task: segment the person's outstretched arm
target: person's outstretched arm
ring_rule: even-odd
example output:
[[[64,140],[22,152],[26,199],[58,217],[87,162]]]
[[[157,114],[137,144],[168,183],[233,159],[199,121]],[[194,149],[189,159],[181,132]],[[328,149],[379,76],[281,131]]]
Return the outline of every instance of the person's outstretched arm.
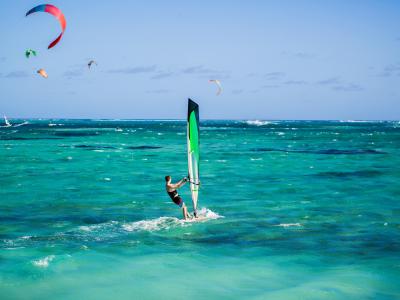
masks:
[[[169,187],[175,189],[177,189],[183,186],[187,181],[186,177],[184,178],[175,184],[170,184]]]

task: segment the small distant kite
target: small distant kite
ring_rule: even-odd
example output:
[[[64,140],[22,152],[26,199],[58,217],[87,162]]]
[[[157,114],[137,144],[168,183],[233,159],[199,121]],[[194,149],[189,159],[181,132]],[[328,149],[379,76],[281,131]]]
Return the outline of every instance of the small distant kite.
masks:
[[[218,89],[216,95],[220,95],[222,91],[222,87],[220,81],[215,79],[209,80],[210,83],[215,83],[217,85]]]
[[[49,49],[55,46],[61,39],[63,35],[66,28],[66,20],[63,14],[60,9],[59,10],[56,6],[49,4],[43,4],[35,7],[30,10],[26,13],[26,16],[36,12],[46,12],[52,15],[57,18],[61,26],[62,30],[61,34],[52,42],[50,44],[47,49]]]
[[[48,78],[47,72],[43,69],[40,69],[36,72],[44,78]]]
[[[88,65],[89,70],[94,63],[96,66],[98,65],[96,61],[92,60],[90,60],[88,64]]]
[[[26,58],[29,58],[31,55],[36,56],[37,54],[35,50],[29,49],[25,51],[25,54]]]

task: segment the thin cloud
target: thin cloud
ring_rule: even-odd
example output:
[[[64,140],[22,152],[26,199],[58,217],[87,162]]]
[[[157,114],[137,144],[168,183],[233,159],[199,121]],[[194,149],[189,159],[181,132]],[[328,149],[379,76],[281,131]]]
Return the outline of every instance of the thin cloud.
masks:
[[[196,65],[198,66],[193,66],[185,68],[182,71],[183,74],[195,75],[199,75],[203,77],[207,77],[210,79],[225,79],[229,78],[229,72],[226,71],[213,69],[205,67],[202,65]]]
[[[378,75],[378,76],[383,77],[400,76],[400,63],[396,63],[394,64],[388,65],[384,67],[383,71],[379,74]]]
[[[3,77],[8,78],[22,78],[27,77],[29,76],[27,72],[23,71],[12,71],[14,72],[10,72]]]
[[[330,78],[318,81],[316,84],[319,85],[336,85],[342,83],[342,82],[339,77],[332,77]]]
[[[151,79],[161,79],[170,77],[175,73],[171,72],[159,72],[159,73],[151,77]]]
[[[152,66],[141,66],[125,68],[115,69],[108,70],[107,72],[113,74],[133,74],[148,73],[155,72],[156,70],[156,66],[154,65],[150,65]]]
[[[282,79],[286,74],[283,72],[268,72],[270,73],[266,73],[262,76],[267,80],[275,80]]]
[[[197,66],[193,66],[186,68],[182,70],[182,73],[187,74],[203,74],[205,75],[210,74],[223,73],[220,71],[208,68],[203,67],[205,66],[199,65]]]
[[[364,90],[364,89],[361,85],[354,83],[345,81],[338,77],[332,77],[327,79],[319,81],[316,84],[318,85],[330,87],[332,90],[337,91],[351,92]]]
[[[351,92],[356,91],[360,91],[364,90],[364,88],[357,84],[351,83],[346,83],[348,84],[338,85],[333,87],[333,90],[340,91]]]
[[[304,85],[308,83],[306,81],[296,80],[289,80],[287,81],[286,81],[282,84],[289,85]]]

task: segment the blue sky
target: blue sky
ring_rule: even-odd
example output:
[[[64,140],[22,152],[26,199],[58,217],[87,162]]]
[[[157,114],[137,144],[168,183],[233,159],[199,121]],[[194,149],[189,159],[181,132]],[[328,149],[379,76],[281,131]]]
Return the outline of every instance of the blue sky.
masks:
[[[150,1],[87,1],[63,0],[49,2],[63,10],[67,20],[67,29],[60,43],[48,51],[46,46],[60,34],[60,26],[50,14],[40,13],[25,17],[27,11],[42,1],[0,1],[0,112],[12,117],[59,118],[185,118],[186,100],[190,96],[201,105],[201,118],[234,119],[400,119],[400,1]],[[220,96],[215,96],[216,88],[208,79],[220,79],[224,90]],[[26,48],[36,49],[40,54],[28,60],[23,56]],[[50,76],[47,80],[37,75],[35,70],[45,68]],[[99,65],[89,72],[86,65],[90,59],[95,59]]]

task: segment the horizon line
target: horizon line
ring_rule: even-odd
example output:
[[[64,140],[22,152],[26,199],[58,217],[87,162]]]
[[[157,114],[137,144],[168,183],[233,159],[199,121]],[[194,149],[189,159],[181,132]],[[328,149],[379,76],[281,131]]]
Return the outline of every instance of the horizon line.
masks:
[[[62,120],[77,120],[100,121],[186,121],[186,118],[179,119],[163,118],[109,118],[76,118],[54,117],[7,117],[8,120]],[[351,121],[378,122],[393,122],[400,121],[400,119],[274,119],[252,118],[234,118],[230,119],[208,118],[204,118],[203,121],[338,121],[347,122]]]

